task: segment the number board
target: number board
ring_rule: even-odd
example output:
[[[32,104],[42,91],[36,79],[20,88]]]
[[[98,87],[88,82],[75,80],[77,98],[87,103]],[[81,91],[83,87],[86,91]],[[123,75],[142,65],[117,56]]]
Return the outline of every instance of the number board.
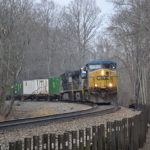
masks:
[[[97,76],[97,80],[109,80],[108,77],[109,76]]]

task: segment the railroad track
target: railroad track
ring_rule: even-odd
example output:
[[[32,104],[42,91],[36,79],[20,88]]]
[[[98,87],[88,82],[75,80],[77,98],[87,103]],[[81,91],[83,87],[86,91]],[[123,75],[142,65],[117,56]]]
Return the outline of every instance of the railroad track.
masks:
[[[22,119],[12,120],[0,122],[0,130],[12,130],[16,128],[26,128],[28,126],[39,125],[47,123],[62,121],[69,121],[74,119],[88,117],[92,117],[98,115],[102,115],[115,112],[116,111],[121,108],[117,107],[119,106],[106,106],[104,109],[104,106],[101,106],[97,105],[91,108],[91,109],[74,112],[61,114],[60,114],[44,116],[31,118]]]

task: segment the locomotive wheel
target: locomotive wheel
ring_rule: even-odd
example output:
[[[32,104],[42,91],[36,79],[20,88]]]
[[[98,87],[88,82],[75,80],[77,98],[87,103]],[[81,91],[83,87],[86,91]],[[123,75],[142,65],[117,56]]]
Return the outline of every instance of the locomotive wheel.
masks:
[[[63,93],[61,97],[62,97],[62,100],[69,100],[70,98],[70,97],[69,93]]]
[[[88,91],[85,91],[84,94],[84,99],[85,101],[89,101],[90,99],[90,97]]]
[[[105,91],[101,91],[101,97],[106,99],[107,97],[107,92]]]
[[[81,101],[81,92],[76,92],[75,95],[75,100],[79,101],[80,99]]]

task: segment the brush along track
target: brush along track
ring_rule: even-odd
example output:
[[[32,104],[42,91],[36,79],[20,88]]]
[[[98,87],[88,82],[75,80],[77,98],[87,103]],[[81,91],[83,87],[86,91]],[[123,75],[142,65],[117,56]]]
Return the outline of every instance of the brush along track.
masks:
[[[103,106],[98,105],[91,108],[91,109],[79,111],[75,112],[67,113],[52,115],[38,117],[22,119],[12,120],[0,122],[0,130],[13,130],[13,128],[19,128],[17,127],[23,128],[27,128],[27,126],[44,124],[47,123],[62,121],[69,121],[69,120],[81,118],[86,117],[92,117],[98,115],[102,115],[115,112],[119,109],[119,107],[110,105],[105,108]]]

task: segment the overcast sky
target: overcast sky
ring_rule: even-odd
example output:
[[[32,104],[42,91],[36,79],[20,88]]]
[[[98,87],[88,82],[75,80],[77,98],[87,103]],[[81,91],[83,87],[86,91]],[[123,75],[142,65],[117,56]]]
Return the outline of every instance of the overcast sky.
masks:
[[[114,12],[113,9],[113,5],[110,1],[109,3],[108,0],[96,0],[97,5],[98,5],[102,12],[103,17],[104,15],[103,21],[103,25],[106,27],[107,26],[109,22],[109,18],[113,13]],[[68,3],[72,0],[53,0],[53,1],[62,6],[68,5]]]
[[[109,15],[113,13],[113,6],[111,2],[108,2],[108,0],[96,0],[97,5],[99,6],[102,11],[103,14]],[[63,6],[68,4],[71,0],[52,0]]]
[[[101,10],[103,14],[107,15],[111,15],[113,12],[113,6],[111,2],[108,2],[111,0],[96,0],[97,5],[98,5]],[[53,1],[62,6],[64,6],[68,5],[71,0],[53,0]],[[42,0],[35,0],[36,2],[40,2]]]
[[[109,23],[109,18],[113,13],[114,12],[113,9],[113,5],[111,2],[107,2],[111,0],[109,0],[96,0],[97,5],[98,5],[102,12],[102,16],[104,16],[103,19],[103,24],[105,28]],[[71,0],[53,0],[53,1],[62,6],[67,6]],[[41,0],[36,0],[38,2]]]

